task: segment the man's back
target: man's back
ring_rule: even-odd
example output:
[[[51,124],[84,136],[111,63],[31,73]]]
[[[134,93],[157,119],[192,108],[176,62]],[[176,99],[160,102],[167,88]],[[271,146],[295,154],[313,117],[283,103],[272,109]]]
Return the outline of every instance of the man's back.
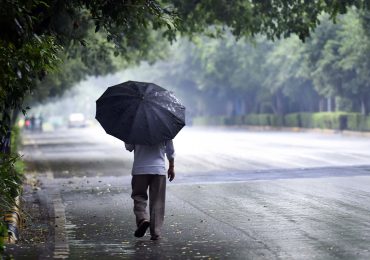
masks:
[[[156,145],[138,145],[126,144],[126,149],[130,151],[134,151],[134,162],[132,170],[132,175],[149,174],[153,174],[166,175],[165,160],[165,153],[169,160],[174,159],[174,148],[172,140],[169,140]]]

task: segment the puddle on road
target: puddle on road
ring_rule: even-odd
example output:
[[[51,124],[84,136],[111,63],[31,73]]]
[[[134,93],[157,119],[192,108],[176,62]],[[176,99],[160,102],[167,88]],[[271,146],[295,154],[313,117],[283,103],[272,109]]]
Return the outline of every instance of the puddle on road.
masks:
[[[235,246],[239,248],[243,248],[243,241],[239,240],[218,240],[211,237],[198,238],[193,240],[177,240],[169,239],[173,230],[168,230],[161,241],[150,241],[148,234],[141,239],[133,238],[131,233],[127,234],[117,235],[116,230],[111,232],[116,232],[110,237],[99,236],[98,232],[94,232],[89,236],[81,236],[82,227],[75,224],[68,220],[65,226],[69,246],[68,259],[103,259],[107,258],[112,259],[221,259],[233,256],[233,259],[243,259],[234,254],[237,252],[241,253],[244,250],[235,250]],[[103,240],[105,239],[110,241],[99,241],[99,239]],[[122,237],[121,241],[118,237]]]
[[[112,159],[102,161],[96,160],[83,160],[78,158],[74,160],[70,159],[61,161],[56,159],[34,160],[25,160],[26,166],[28,172],[36,172],[40,173],[52,171],[55,178],[62,178],[85,177],[108,176],[129,176],[131,173],[131,162],[119,161]]]
[[[231,257],[233,259],[244,259],[245,255],[243,251],[249,249],[242,240],[237,239],[233,240],[219,240],[209,237],[204,239],[200,238],[192,240],[179,240],[175,241],[168,239],[171,236],[167,233],[163,239],[158,241],[150,241],[148,234],[141,239],[132,238],[132,234],[127,234],[123,235],[123,240],[114,239],[109,242],[97,241],[93,240],[99,236],[89,237],[85,239],[77,239],[76,235],[80,228],[68,221],[65,226],[69,245],[69,259],[75,259],[79,258],[84,259],[162,259],[223,259]]]
[[[77,239],[76,236],[76,232],[78,232],[78,227],[74,224],[69,221],[66,222],[65,228],[69,245],[69,258],[73,259],[77,257],[80,258],[84,258],[88,256],[96,256],[100,255],[109,256],[131,256],[135,254],[135,247],[126,241],[114,243],[108,243],[100,241],[92,242],[87,240]]]

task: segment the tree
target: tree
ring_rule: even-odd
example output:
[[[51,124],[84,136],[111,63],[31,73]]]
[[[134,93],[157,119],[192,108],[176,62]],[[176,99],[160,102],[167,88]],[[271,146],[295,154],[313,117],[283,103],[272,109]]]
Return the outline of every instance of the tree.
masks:
[[[160,2],[153,0],[120,1],[82,0],[63,1],[59,0],[29,0],[25,1],[15,0],[1,0],[0,20],[2,27],[0,31],[1,57],[0,71],[4,74],[2,78],[0,104],[2,113],[1,118],[1,134],[2,138],[9,130],[9,120],[11,111],[22,109],[23,99],[31,92],[38,87],[38,79],[43,79],[47,73],[62,66],[57,64],[60,59],[59,55],[62,50],[68,52],[71,45],[80,44],[84,46],[88,44],[90,30],[100,33],[115,47],[111,49],[116,56],[120,54],[127,60],[140,60],[145,59],[153,46],[150,35],[152,31],[159,31],[163,37],[170,41],[174,40],[176,36],[176,31],[192,36],[196,33],[207,33],[214,36],[218,36],[222,33],[229,30],[237,37],[265,34],[270,40],[297,34],[301,40],[305,40],[313,29],[319,24],[319,15],[323,12],[328,13],[331,20],[335,21],[337,14],[346,12],[348,7],[353,6],[359,9],[369,10],[369,1],[362,0],[340,1],[290,1],[286,0],[268,1],[243,0],[223,1],[207,0],[203,1],[193,0],[164,0]],[[89,69],[90,51],[80,51],[81,61]],[[1,143],[5,143],[3,137]]]
[[[354,7],[367,10],[370,8],[370,3],[365,0],[337,1],[325,1],[319,0],[311,1],[267,0],[269,1],[249,0],[221,0],[206,0],[202,1],[196,0],[165,0],[164,3],[173,5],[179,17],[178,27],[180,31],[187,34],[191,34],[201,32],[216,36],[221,34],[225,31],[231,30],[232,34],[236,36],[255,36],[259,34],[266,35],[268,39],[276,40],[274,39],[286,38],[295,33],[303,42],[320,23],[320,14],[327,13],[332,21],[336,20],[337,15],[346,13],[349,7]]]
[[[62,79],[60,86],[56,88],[60,90],[74,79],[79,80],[85,75],[99,74],[106,71],[111,67],[106,58],[101,60],[104,68],[97,66],[98,57],[110,58],[111,54],[117,55],[122,54],[126,61],[145,59],[150,55],[154,39],[152,35],[152,30],[162,30],[170,41],[174,36],[170,25],[172,14],[163,8],[155,1],[146,0],[136,1],[134,5],[129,2],[103,1],[59,1],[55,0],[43,1],[17,1],[1,0],[0,20],[2,27],[0,31],[0,70],[1,74],[0,103],[0,126],[0,141],[1,150],[8,150],[8,142],[10,133],[11,115],[22,109],[24,111],[23,103],[26,97],[44,83],[40,83],[48,73],[62,67],[62,62],[74,55],[76,61],[69,64],[63,74],[67,74],[71,66],[79,64],[81,69],[76,69],[71,77],[52,76],[48,83],[58,83],[58,79]],[[99,37],[91,37],[91,29],[103,36],[112,46],[106,50],[106,43],[101,41],[96,45]],[[89,45],[90,43],[90,48],[84,49],[79,47]]]
[[[351,110],[360,110],[365,115],[368,110],[368,99],[370,96],[369,75],[370,62],[368,58],[370,53],[370,47],[368,35],[366,28],[367,24],[364,20],[366,16],[366,12],[359,15],[358,10],[351,10],[347,15],[341,16],[338,24],[333,25],[326,18],[305,45],[306,65],[311,74],[314,85],[319,94],[327,98],[328,102],[328,111],[333,107],[331,103],[334,97],[339,101],[336,107],[341,108],[341,102],[351,103],[350,107],[344,108]],[[360,109],[356,104],[361,104]]]
[[[343,27],[338,33],[338,41],[340,44],[338,50],[340,58],[338,62],[338,66],[341,71],[342,78],[340,93],[339,93],[342,98],[348,97],[353,99],[355,104],[360,104],[360,112],[365,115],[369,112],[370,84],[370,59],[369,61],[370,53],[370,28],[368,23],[370,20],[370,14],[367,12],[363,12],[359,14],[352,11],[343,18]]]
[[[305,45],[303,53],[305,57],[305,63],[307,74],[310,76],[314,86],[319,95],[328,99],[328,110],[331,110],[330,102],[336,94],[335,87],[338,81],[336,77],[337,69],[335,66],[335,61],[338,57],[332,51],[332,47],[336,46],[336,33],[340,25],[330,23],[327,16],[323,16],[321,25],[317,28],[315,32]],[[323,98],[320,102],[320,111],[324,110],[323,105],[324,101]]]
[[[305,62],[303,53],[305,45],[301,43],[297,37],[292,36],[290,38],[276,42],[273,48],[266,56],[266,60],[264,64],[264,73],[265,77],[262,84],[266,92],[271,93],[272,103],[272,109],[275,114],[283,115],[287,112],[312,111],[316,110],[313,106],[316,102],[317,98],[317,94],[313,87],[309,74],[305,67]]]

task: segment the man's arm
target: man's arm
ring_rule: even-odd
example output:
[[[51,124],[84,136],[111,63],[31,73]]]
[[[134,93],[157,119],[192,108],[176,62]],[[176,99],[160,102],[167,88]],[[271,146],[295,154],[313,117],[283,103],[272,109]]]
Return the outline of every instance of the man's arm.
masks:
[[[169,163],[168,176],[169,181],[171,181],[175,178],[174,163],[174,159],[169,159]]]
[[[174,163],[175,152],[173,142],[172,140],[166,142],[166,155],[168,159],[169,163],[168,176],[169,181],[171,181],[175,178]]]

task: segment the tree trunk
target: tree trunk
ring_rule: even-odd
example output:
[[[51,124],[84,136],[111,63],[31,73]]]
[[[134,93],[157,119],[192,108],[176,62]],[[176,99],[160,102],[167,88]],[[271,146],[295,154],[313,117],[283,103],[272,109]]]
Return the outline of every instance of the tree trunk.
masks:
[[[332,98],[331,97],[327,97],[327,112],[332,112]]]
[[[0,134],[0,153],[6,154],[10,154],[11,152],[10,142],[11,140],[11,127],[10,110],[8,109],[4,109],[1,119],[0,124],[1,129]]]
[[[279,115],[283,115],[284,113],[284,105],[283,96],[280,90],[276,93],[276,106],[277,114]]]
[[[319,112],[323,112],[324,110],[324,104],[325,102],[323,98],[320,98],[319,105]]]
[[[367,115],[367,101],[366,97],[362,97],[361,100],[361,114],[363,115]]]
[[[17,109],[13,109],[11,119],[11,126],[15,125],[17,121],[19,113],[19,110]]]

